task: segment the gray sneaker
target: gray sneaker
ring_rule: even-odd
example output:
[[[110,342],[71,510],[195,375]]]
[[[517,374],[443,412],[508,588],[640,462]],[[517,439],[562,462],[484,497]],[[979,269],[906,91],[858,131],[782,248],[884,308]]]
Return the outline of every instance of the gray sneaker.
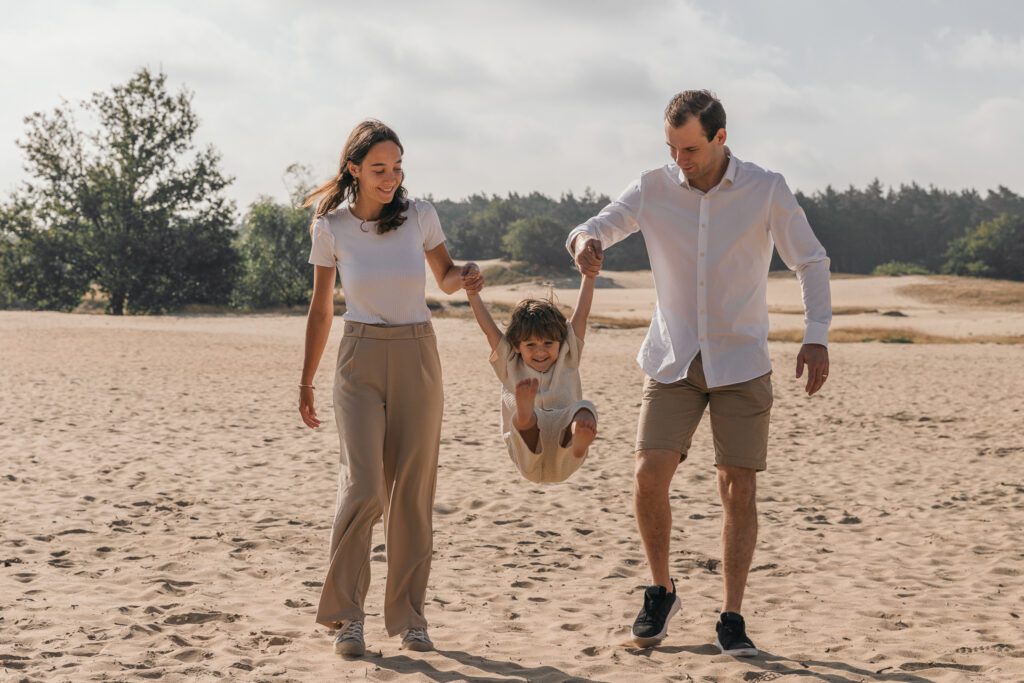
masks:
[[[435,650],[434,645],[429,636],[425,627],[410,627],[404,632],[400,649],[421,652],[425,652]]]
[[[334,644],[334,650],[336,654],[351,656],[361,656],[365,654],[365,645],[363,633],[363,620],[351,620],[343,623],[342,626],[335,635]]]

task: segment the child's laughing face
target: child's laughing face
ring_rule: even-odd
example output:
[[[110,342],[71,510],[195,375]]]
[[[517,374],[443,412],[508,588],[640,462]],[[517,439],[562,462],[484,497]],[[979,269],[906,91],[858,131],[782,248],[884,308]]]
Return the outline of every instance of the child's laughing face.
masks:
[[[527,365],[538,372],[546,372],[552,366],[559,356],[560,342],[555,340],[532,337],[519,343],[517,350]]]

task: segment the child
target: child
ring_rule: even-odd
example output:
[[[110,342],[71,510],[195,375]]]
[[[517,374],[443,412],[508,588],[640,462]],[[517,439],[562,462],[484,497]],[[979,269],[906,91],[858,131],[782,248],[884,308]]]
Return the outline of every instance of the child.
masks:
[[[479,290],[466,289],[472,310],[491,347],[490,363],[502,384],[502,433],[511,458],[526,479],[539,483],[563,482],[580,466],[597,432],[596,409],[592,403],[583,399],[578,367],[595,285],[594,277],[583,276],[576,307],[569,322],[551,301],[528,299],[520,302],[514,309],[506,332],[502,334],[479,296]]]

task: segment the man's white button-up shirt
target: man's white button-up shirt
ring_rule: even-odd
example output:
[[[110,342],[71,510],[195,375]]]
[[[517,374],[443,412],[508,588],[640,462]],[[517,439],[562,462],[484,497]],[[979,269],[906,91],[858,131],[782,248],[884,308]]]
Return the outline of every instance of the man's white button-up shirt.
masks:
[[[573,240],[581,234],[599,238],[605,249],[640,230],[648,249],[658,300],[647,335],[636,360],[647,375],[664,384],[685,378],[690,364],[700,352],[708,388],[748,381],[772,370],[767,344],[769,322],[766,298],[767,278],[774,246],[787,266],[796,272],[802,291],[805,314],[804,342],[826,345],[831,317],[829,259],[782,176],[731,156],[722,182],[706,193],[691,187],[675,163],[644,173],[600,213],[572,231],[565,244],[571,253]]]

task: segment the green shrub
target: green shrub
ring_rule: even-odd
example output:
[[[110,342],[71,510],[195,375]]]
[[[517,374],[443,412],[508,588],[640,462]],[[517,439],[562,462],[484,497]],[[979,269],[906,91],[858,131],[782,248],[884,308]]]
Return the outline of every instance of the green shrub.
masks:
[[[242,270],[232,301],[235,305],[250,308],[261,308],[281,305],[290,306],[308,303],[313,280],[313,267],[307,263],[310,247],[310,211],[278,203],[267,197],[262,197],[250,206],[243,219],[237,242],[237,248],[242,260]]]
[[[952,242],[947,252],[947,261],[943,268],[944,272],[951,274],[1014,280],[1024,280],[1024,216],[1004,214],[992,220],[981,223],[966,234]]]
[[[905,262],[893,261],[878,265],[874,269],[871,275],[880,276],[928,275],[933,273],[926,268],[918,264]]]

